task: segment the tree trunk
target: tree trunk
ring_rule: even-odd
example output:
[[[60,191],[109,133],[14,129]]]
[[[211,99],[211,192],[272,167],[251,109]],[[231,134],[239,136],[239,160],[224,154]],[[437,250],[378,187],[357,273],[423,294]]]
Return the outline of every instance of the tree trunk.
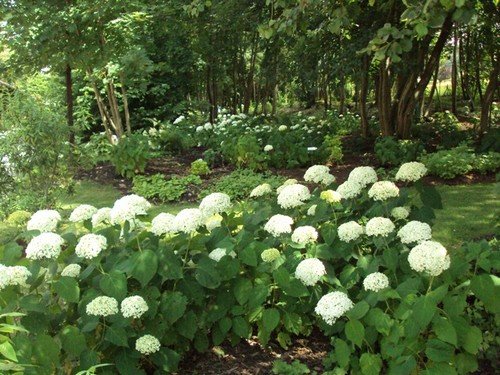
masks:
[[[368,136],[368,120],[367,101],[369,78],[369,71],[370,61],[368,55],[364,55],[362,59],[362,66],[360,87],[359,100],[359,106],[361,122],[361,131],[362,137],[367,138]]]
[[[458,40],[456,26],[453,31],[453,40],[452,61],[451,84],[451,111],[455,116],[457,113],[457,85],[458,81],[457,78],[457,46]]]
[[[492,69],[489,76],[489,81],[484,94],[483,100],[481,104],[481,111],[480,128],[479,127],[480,134],[480,138],[488,130],[490,121],[490,112],[492,103],[494,98],[494,94],[498,84],[498,76],[500,72],[500,59],[492,53]]]
[[[378,80],[378,84],[376,90],[377,104],[382,135],[385,136],[393,136],[393,128],[391,118],[391,91],[390,76],[389,69],[387,65],[387,61],[382,61],[379,68]]]
[[[122,71],[120,74],[121,86],[121,90],[124,109],[124,113],[126,128],[127,133],[130,134],[132,133],[131,129],[130,118],[130,114],[129,110],[128,101],[125,85],[125,81],[124,74]]]
[[[436,66],[436,70],[435,71],[433,80],[430,93],[429,95],[429,99],[426,108],[422,111],[422,115],[424,116],[428,116],[429,114],[435,92],[436,92],[437,83],[438,79],[439,67],[439,62]],[[423,97],[422,103],[425,104],[425,101]]]
[[[69,64],[66,64],[65,74],[66,92],[66,115],[67,123],[69,130],[69,142],[71,146],[75,146],[74,118],[74,112],[73,108],[74,106],[72,84],[73,86],[72,79],[72,70]],[[72,151],[69,155],[72,156]]]

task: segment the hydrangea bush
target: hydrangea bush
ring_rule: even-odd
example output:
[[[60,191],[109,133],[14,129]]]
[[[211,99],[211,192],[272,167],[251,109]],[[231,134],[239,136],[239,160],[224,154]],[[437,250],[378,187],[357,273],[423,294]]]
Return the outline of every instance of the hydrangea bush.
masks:
[[[245,202],[235,202],[222,192],[207,196],[197,208],[184,209],[176,215],[163,213],[151,219],[147,214],[150,204],[140,196],[124,196],[110,209],[77,208],[67,219],[48,211],[34,214],[33,225],[14,242],[0,246],[0,312],[23,313],[15,321],[27,329],[10,337],[11,346],[19,349],[10,362],[34,365],[25,369],[26,374],[52,374],[64,368],[70,374],[104,364],[113,364],[100,369],[100,374],[161,374],[175,371],[182,356],[193,349],[202,352],[225,341],[235,344],[256,334],[262,346],[273,340],[286,349],[297,335],[308,335],[317,326],[331,339],[331,351],[325,361],[328,374],[436,374],[462,374],[477,370],[477,358],[484,336],[465,311],[479,300],[488,314],[499,314],[500,306],[495,296],[498,279],[494,274],[499,257],[485,241],[451,252],[432,238],[433,209],[441,207],[435,188],[420,185],[422,167],[403,165],[398,175],[405,183],[380,182],[372,167],[355,168],[341,190],[324,168],[315,167],[306,178],[319,183],[313,190],[297,181],[288,181],[276,191],[268,186],[257,187]]]

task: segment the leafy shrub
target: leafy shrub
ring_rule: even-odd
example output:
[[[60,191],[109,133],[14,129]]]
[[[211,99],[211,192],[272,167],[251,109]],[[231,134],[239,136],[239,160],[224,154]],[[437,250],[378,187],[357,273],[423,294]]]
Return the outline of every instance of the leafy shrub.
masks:
[[[19,332],[27,332],[23,327],[19,325],[17,320],[25,315],[17,312],[8,312],[0,315],[0,343],[1,341],[0,359],[0,370],[5,371],[8,373],[22,373],[26,369],[24,365],[18,363],[18,357],[16,354],[16,349],[13,345],[13,342],[9,335],[13,335]],[[5,323],[1,322],[4,319]]]
[[[211,193],[209,192],[219,191],[229,195],[234,199],[246,199],[255,186],[265,183],[269,183],[274,188],[276,188],[282,184],[285,180],[283,177],[266,173],[257,173],[248,169],[240,169],[234,171],[228,175],[222,177],[215,182],[207,189],[201,193],[202,196]]]
[[[473,170],[480,172],[481,174],[485,174],[490,172],[494,172],[500,168],[500,152],[490,152],[485,154],[476,155],[473,160]]]
[[[135,193],[145,197],[163,202],[170,202],[179,200],[184,195],[194,186],[201,184],[201,180],[199,176],[194,175],[182,176],[173,176],[169,179],[165,179],[164,175],[160,174],[155,174],[150,176],[138,175],[133,178],[133,185],[132,189]]]
[[[205,176],[211,173],[209,166],[203,159],[199,159],[191,163],[191,166],[190,170],[191,174],[198,176]]]
[[[420,141],[404,140],[397,140],[393,137],[381,137],[377,139],[374,149],[377,159],[384,165],[400,165],[401,163],[413,161],[417,160],[418,156],[422,153],[424,149],[422,144]]]
[[[30,212],[22,210],[12,212],[6,219],[7,224],[14,226],[24,226],[28,222],[31,217],[32,214]]]
[[[221,147],[222,154],[227,161],[240,168],[249,168],[253,170],[262,170],[266,168],[267,164],[266,160],[267,158],[257,140],[256,135],[242,135],[234,142],[230,142],[224,143]]]
[[[327,135],[324,140],[322,146],[322,150],[325,154],[324,161],[332,163],[339,162],[343,159],[342,141],[339,136],[333,136]]]
[[[170,124],[159,124],[159,128],[153,127],[143,133],[145,135],[149,138],[151,148],[158,151],[169,153],[174,155],[178,155],[186,151],[195,144],[189,134],[186,134],[186,131]]]
[[[131,178],[138,173],[144,172],[150,155],[150,149],[147,137],[138,133],[134,133],[122,137],[114,147],[111,157],[111,161],[120,175],[127,178]]]
[[[111,160],[111,156],[114,148],[106,136],[104,132],[100,133],[95,133],[90,136],[89,140],[85,142],[81,141],[78,144],[75,150],[75,155],[78,161],[78,165],[87,170],[91,169],[99,163]]]
[[[437,146],[446,149],[452,148],[457,146],[470,138],[470,133],[461,129],[458,119],[449,111],[439,112],[434,114],[430,121],[419,123],[414,126],[412,130],[412,134],[415,138],[420,140],[423,144]]]
[[[273,369],[272,367],[273,374],[284,375],[300,375],[311,374],[311,372],[308,367],[308,366],[304,364],[297,360],[295,360],[290,364],[289,364],[282,360],[278,360],[273,363]]]

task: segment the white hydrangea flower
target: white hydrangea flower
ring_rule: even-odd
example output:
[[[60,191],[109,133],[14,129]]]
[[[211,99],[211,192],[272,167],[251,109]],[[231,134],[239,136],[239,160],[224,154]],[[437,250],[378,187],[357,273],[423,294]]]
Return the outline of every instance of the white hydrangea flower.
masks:
[[[373,199],[377,201],[382,201],[399,196],[399,189],[393,182],[389,181],[379,181],[374,183],[371,187],[368,192],[368,196]]]
[[[406,244],[415,243],[419,243],[426,240],[430,240],[432,236],[432,230],[430,226],[426,223],[418,221],[410,221],[401,228],[397,233],[398,237],[400,238],[402,243]]]
[[[426,175],[427,169],[424,164],[417,162],[409,162],[401,165],[399,169],[396,174],[395,179],[399,181],[414,182],[420,179]]]
[[[266,183],[259,185],[253,189],[250,195],[251,198],[256,197],[258,197],[270,194],[274,191],[273,190],[270,184]]]
[[[387,237],[390,233],[394,231],[395,227],[394,223],[390,219],[382,217],[374,217],[367,222],[365,231],[368,236],[378,236]]]
[[[81,237],[75,249],[75,254],[79,257],[87,259],[92,259],[98,256],[102,251],[106,249],[107,245],[107,240],[104,236],[90,233],[92,234],[87,234]]]
[[[326,274],[326,270],[324,265],[319,259],[315,258],[309,258],[301,261],[298,265],[295,271],[295,277],[299,280],[305,285],[309,286],[313,286]]]
[[[212,130],[213,127],[211,123],[207,123],[204,125],[204,129],[208,131],[211,130]]]
[[[57,211],[53,210],[40,210],[35,213],[31,217],[27,224],[27,230],[38,230],[43,233],[46,232],[54,232],[56,229],[58,224],[61,220],[61,215]]]
[[[370,290],[376,292],[389,287],[389,281],[388,277],[384,274],[379,272],[375,272],[370,274],[364,279],[363,284],[365,290]]]
[[[320,193],[320,198],[331,204],[338,203],[341,201],[342,197],[339,193],[333,190],[325,190]]]
[[[376,182],[378,179],[376,171],[372,167],[368,166],[361,166],[353,169],[350,173],[348,179],[349,181],[358,183],[363,187],[365,187]]]
[[[315,216],[317,207],[317,205],[314,205],[310,206],[307,212],[307,215],[310,216]]]
[[[287,126],[285,125],[280,125],[278,129],[280,132],[286,131],[287,130]]]
[[[23,266],[6,266],[0,263],[0,291],[4,289],[5,287],[10,286],[26,286],[27,279],[31,276],[31,272],[27,268]]]
[[[138,319],[145,313],[149,310],[149,308],[146,302],[143,297],[139,296],[131,296],[124,299],[121,303],[121,312],[124,318],[131,318]]]
[[[354,241],[364,234],[364,229],[361,225],[354,221],[350,221],[340,225],[338,228],[338,235],[340,240],[344,242],[349,242]]]
[[[201,132],[205,129],[204,128],[201,124],[200,126],[197,126],[195,130],[197,133]]]
[[[156,235],[160,236],[164,234],[173,233],[175,232],[175,225],[174,227],[175,216],[171,214],[167,213],[160,213],[154,218],[151,223],[151,227],[150,231]]]
[[[307,244],[316,242],[318,238],[318,233],[316,229],[314,227],[310,226],[301,226],[296,228],[292,234],[291,238],[293,242],[304,245]]]
[[[284,209],[297,207],[304,204],[311,196],[309,190],[306,186],[299,184],[293,184],[284,187],[279,194],[277,200],[278,204]]]
[[[335,181],[335,177],[331,174],[329,167],[322,165],[314,165],[307,169],[304,175],[304,180],[308,182],[313,182],[318,184],[320,183],[325,185],[329,185]]]
[[[298,181],[295,179],[287,179],[282,185],[277,188],[277,193],[279,194],[285,187],[290,185],[297,184]]]
[[[227,254],[227,250],[224,248],[216,248],[209,253],[209,258],[217,262],[219,262],[225,255],[228,255],[234,258],[236,255],[237,254],[233,251],[232,251],[228,254]]]
[[[199,208],[205,217],[207,217],[224,212],[228,211],[231,207],[231,200],[228,194],[222,193],[213,193],[205,197],[201,202]]]
[[[70,222],[80,222],[91,219],[94,214],[98,211],[97,208],[91,205],[86,204],[82,204],[74,209],[71,214],[69,218]]]
[[[62,271],[60,276],[73,277],[75,278],[79,276],[81,271],[81,266],[78,264],[68,264]]]
[[[291,233],[292,231],[293,220],[291,217],[284,215],[278,214],[271,217],[265,225],[263,229],[275,237],[278,237],[283,234]]]
[[[148,210],[151,208],[151,204],[144,198],[135,194],[131,194],[123,197],[117,200],[114,204],[111,210],[110,214],[111,222],[114,224],[121,224],[126,221],[133,220],[137,216],[142,215],[146,215]]]
[[[205,221],[205,225],[208,231],[210,232],[216,228],[221,226],[222,224],[223,217],[220,215],[218,214],[216,214],[210,217]]]
[[[195,231],[204,224],[204,217],[201,210],[196,208],[187,208],[189,209],[184,209],[179,212],[176,216],[174,222],[174,226],[177,231],[189,234]]]
[[[97,212],[91,217],[92,226],[95,227],[104,222],[110,222],[111,220],[111,215],[110,217],[111,212],[111,208],[107,207],[104,207],[97,210]]]
[[[410,212],[409,208],[405,207],[396,207],[391,210],[391,215],[397,220],[403,220],[407,218],[409,216]]]
[[[61,252],[61,248],[64,243],[64,239],[60,235],[53,233],[47,232],[33,238],[28,245],[26,249],[26,257],[33,260],[38,259],[54,259],[58,257]]]
[[[153,336],[148,334],[143,336],[136,340],[136,344],[135,347],[137,351],[144,355],[149,355],[159,351],[161,347],[161,343],[160,342],[157,338]]]
[[[337,191],[344,199],[351,199],[357,197],[361,192],[363,188],[363,186],[357,182],[348,180],[338,186]]]
[[[175,125],[181,122],[186,118],[184,117],[186,116],[182,115],[178,117],[174,120],[173,124]]]
[[[265,146],[264,149],[265,152],[269,152],[273,150],[274,149],[272,145],[269,144]]]
[[[274,248],[270,248],[265,250],[261,253],[261,258],[264,262],[269,263],[273,262],[274,261],[280,257],[280,253],[278,249]]]
[[[327,324],[332,325],[336,322],[336,320],[342,316],[351,309],[354,305],[352,301],[349,298],[346,293],[336,291],[324,295],[318,302],[315,311]]]
[[[418,272],[426,273],[431,276],[437,276],[450,267],[450,258],[445,248],[440,243],[433,241],[425,241],[412,248],[408,256],[408,261],[412,269]]]
[[[118,306],[118,302],[115,298],[104,296],[99,296],[94,299],[89,303],[87,304],[86,308],[86,312],[88,315],[101,316],[105,317],[116,314],[119,312]]]

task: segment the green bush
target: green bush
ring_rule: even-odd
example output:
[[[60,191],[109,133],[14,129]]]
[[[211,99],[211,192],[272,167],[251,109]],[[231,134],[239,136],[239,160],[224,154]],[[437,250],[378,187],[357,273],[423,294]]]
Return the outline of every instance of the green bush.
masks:
[[[428,121],[416,124],[411,131],[414,138],[418,139],[427,146],[439,147],[446,149],[452,148],[457,146],[471,137],[470,133],[460,128],[460,124],[457,118],[449,111],[435,113],[432,118]]]
[[[256,171],[265,169],[267,165],[267,158],[262,149],[255,135],[242,135],[234,142],[225,142],[221,147],[222,154],[226,160],[239,168],[248,168]]]
[[[276,188],[284,182],[286,178],[268,173],[258,173],[248,169],[238,169],[227,175],[222,177],[213,183],[205,190],[200,194],[203,196],[215,191],[219,191],[229,195],[234,199],[247,199],[253,188],[261,184],[266,183],[270,184],[274,188]]]
[[[375,154],[378,160],[384,165],[389,165],[394,166],[403,163],[417,160],[418,156],[422,153],[424,149],[422,144],[420,141],[404,140],[397,140],[393,137],[381,137],[377,139],[374,148]]]
[[[22,210],[12,212],[7,218],[6,221],[7,224],[14,226],[24,226],[28,222],[32,215],[30,212]]]
[[[191,165],[190,170],[191,174],[198,176],[205,176],[209,174],[211,172],[207,162],[206,163],[203,159],[199,159],[191,163]]]
[[[153,199],[162,202],[170,202],[177,201],[196,185],[200,185],[202,181],[199,176],[194,175],[182,176],[173,176],[169,179],[165,179],[164,175],[160,174],[155,174],[150,176],[138,175],[133,178],[133,185],[132,190],[136,193],[148,199]]]
[[[75,154],[79,166],[87,170],[91,169],[101,162],[110,161],[114,148],[104,132],[100,133],[95,133],[91,135],[87,142],[80,141],[75,150]]]
[[[484,174],[497,171],[500,167],[500,152],[488,152],[490,153],[476,155],[473,160],[473,170],[480,172],[478,173]]]
[[[158,129],[154,127],[143,133],[150,139],[150,145],[154,150],[175,155],[179,155],[195,145],[190,135],[186,133],[186,131],[170,124],[160,124]]]
[[[117,172],[124,177],[130,178],[139,173],[143,173],[150,157],[150,149],[147,137],[138,133],[134,133],[130,135],[123,136],[114,147],[111,157],[111,162],[115,167]]]
[[[324,140],[322,146],[322,150],[325,154],[324,162],[336,163],[341,161],[343,157],[342,142],[341,138],[338,136],[333,136],[327,135]]]

